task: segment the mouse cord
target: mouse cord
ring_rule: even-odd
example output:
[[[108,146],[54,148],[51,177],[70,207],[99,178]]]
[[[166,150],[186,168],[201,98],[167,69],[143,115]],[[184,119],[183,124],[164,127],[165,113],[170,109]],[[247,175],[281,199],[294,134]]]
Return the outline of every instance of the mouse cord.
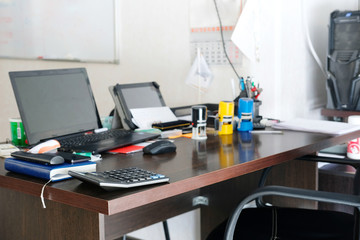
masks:
[[[45,209],[46,207],[44,199],[44,195],[43,197],[45,188],[52,180],[52,177],[50,180],[43,185],[41,192],[40,197],[42,204],[43,208]]]

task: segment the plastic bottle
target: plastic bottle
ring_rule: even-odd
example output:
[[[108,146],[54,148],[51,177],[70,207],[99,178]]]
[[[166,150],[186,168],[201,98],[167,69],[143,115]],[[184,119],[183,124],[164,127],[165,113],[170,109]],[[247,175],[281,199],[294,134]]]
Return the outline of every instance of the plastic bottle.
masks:
[[[348,142],[347,151],[347,157],[353,159],[359,159],[360,161],[360,137],[359,137]],[[360,116],[354,115],[348,117],[348,122],[349,124],[360,125]]]

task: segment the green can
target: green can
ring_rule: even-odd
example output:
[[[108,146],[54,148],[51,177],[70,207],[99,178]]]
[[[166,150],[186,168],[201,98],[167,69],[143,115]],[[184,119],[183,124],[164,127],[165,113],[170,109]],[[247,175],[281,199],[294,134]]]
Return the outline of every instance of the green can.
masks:
[[[20,147],[24,147],[27,146],[26,135],[24,129],[23,124],[20,118],[10,118],[9,121],[10,123],[11,137],[13,145]]]

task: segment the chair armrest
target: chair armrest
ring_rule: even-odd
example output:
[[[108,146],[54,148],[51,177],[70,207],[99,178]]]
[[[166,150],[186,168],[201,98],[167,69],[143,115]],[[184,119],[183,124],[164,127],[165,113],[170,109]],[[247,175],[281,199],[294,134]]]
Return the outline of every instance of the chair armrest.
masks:
[[[280,186],[266,186],[257,189],[253,193],[242,200],[230,218],[226,228],[225,237],[226,240],[232,240],[237,222],[241,212],[246,204],[255,199],[260,198],[264,196],[271,195],[282,196],[309,200],[325,202],[330,203],[334,203],[347,205],[355,207],[360,211],[360,196],[329,192],[319,191],[304,189],[295,188]]]
[[[354,184],[354,189],[353,193],[356,195],[360,195],[360,161],[348,158],[338,158],[322,157],[314,155],[305,155],[294,160],[299,160],[315,162],[323,162],[341,164],[345,165],[349,165],[355,168],[356,170]],[[272,168],[273,167],[269,167],[269,168],[264,169],[259,182],[258,187],[262,187],[265,185],[266,179],[268,175]],[[261,197],[256,198],[256,205],[259,207],[264,207],[266,206]]]

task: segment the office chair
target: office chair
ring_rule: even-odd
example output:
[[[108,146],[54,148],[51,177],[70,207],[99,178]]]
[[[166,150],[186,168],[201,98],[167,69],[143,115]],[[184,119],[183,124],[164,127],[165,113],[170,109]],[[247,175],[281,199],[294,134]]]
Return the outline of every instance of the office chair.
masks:
[[[270,240],[340,240],[360,240],[360,234],[358,217],[360,209],[359,182],[360,173],[359,169],[360,163],[358,160],[346,159],[331,159],[322,157],[310,156],[306,156],[298,159],[302,160],[352,165],[356,170],[354,181],[354,195],[311,190],[294,188],[282,186],[264,186],[268,174],[271,168],[265,169],[262,174],[258,189],[241,201],[229,219],[221,224],[213,230],[207,238],[207,240],[231,239]],[[326,210],[291,208],[283,208],[269,205],[263,202],[262,197],[269,195],[311,200],[339,204],[344,204],[354,207],[354,214]],[[245,204],[255,200],[257,208],[244,208]]]

